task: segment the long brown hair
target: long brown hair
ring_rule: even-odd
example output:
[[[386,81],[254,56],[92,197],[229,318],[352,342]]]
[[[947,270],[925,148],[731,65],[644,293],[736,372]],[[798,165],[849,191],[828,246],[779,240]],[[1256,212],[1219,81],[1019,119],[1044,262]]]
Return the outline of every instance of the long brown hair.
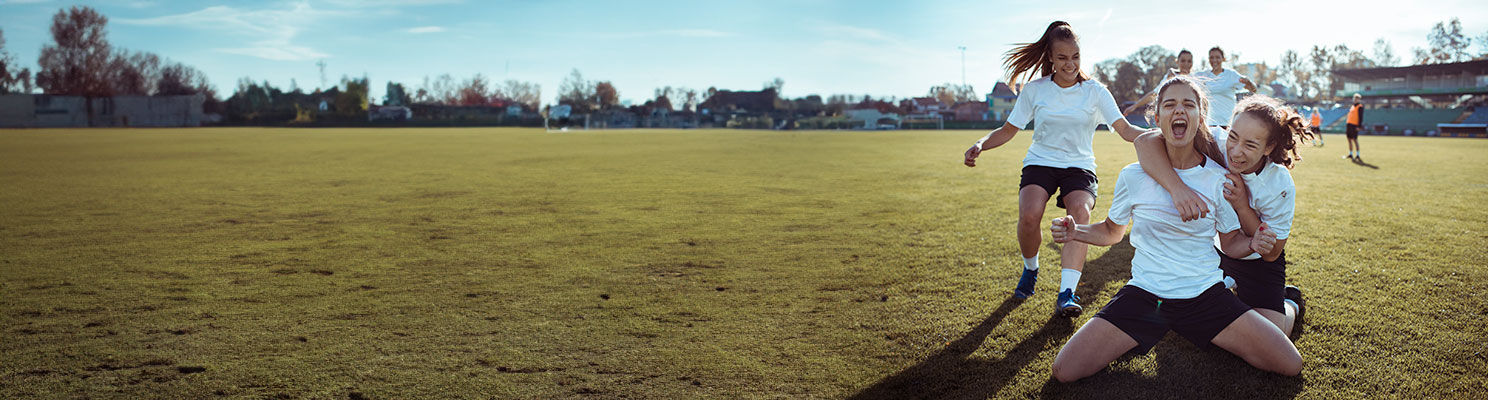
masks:
[[[1068,23],[1063,21],[1054,21],[1047,27],[1045,32],[1036,42],[1020,44],[1005,54],[1004,66],[1010,72],[1008,81],[1010,87],[1017,87],[1021,77],[1026,74],[1029,81],[1036,79],[1032,74],[1039,73],[1038,77],[1053,75],[1054,70],[1052,60],[1052,43],[1057,40],[1067,40],[1078,44],[1078,38]],[[1076,83],[1091,79],[1081,67],[1078,74]]]
[[[1265,95],[1256,94],[1247,97],[1238,104],[1236,115],[1250,115],[1260,120],[1267,132],[1267,143],[1275,146],[1265,157],[1270,161],[1292,169],[1294,160],[1299,161],[1303,158],[1296,151],[1297,138],[1307,140],[1315,139],[1307,123],[1299,113],[1290,107],[1286,106],[1279,100]]]
[[[1164,81],[1159,85],[1157,98],[1148,108],[1146,115],[1150,121],[1158,121],[1158,110],[1163,101],[1167,90],[1173,86],[1186,86],[1195,93],[1198,99],[1198,107],[1190,118],[1189,126],[1196,126],[1199,132],[1196,136],[1193,145],[1195,150],[1223,166],[1227,166],[1227,160],[1222,151],[1218,148],[1217,143],[1208,129],[1206,123],[1209,101],[1206,86],[1200,83],[1197,78],[1183,75],[1177,75]]]

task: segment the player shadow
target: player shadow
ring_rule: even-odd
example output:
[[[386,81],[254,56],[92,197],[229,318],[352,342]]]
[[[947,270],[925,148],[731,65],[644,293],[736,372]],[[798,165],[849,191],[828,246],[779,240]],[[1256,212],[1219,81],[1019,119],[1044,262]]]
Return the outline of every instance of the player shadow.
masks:
[[[1121,365],[1145,355],[1133,353],[1124,355],[1105,369],[1091,376],[1072,383],[1061,383],[1051,378],[1043,385],[1039,398],[1091,398],[1139,396],[1146,399],[1230,398],[1241,399],[1292,399],[1298,395],[1307,381],[1303,376],[1289,377],[1262,371],[1251,366],[1239,357],[1218,348],[1201,349],[1171,332],[1152,350],[1155,372],[1150,375],[1135,372]]]
[[[977,358],[972,356],[1007,315],[1023,301],[1008,297],[994,312],[962,337],[950,343],[943,349],[917,364],[884,378],[849,398],[854,399],[953,398],[988,398],[1004,386],[1050,345],[1063,341],[1074,331],[1071,319],[1056,316],[1052,314],[1039,330],[1006,352],[1000,359]]]
[[[985,319],[960,338],[947,344],[944,348],[920,362],[882,379],[852,396],[852,399],[958,398],[992,398],[1016,376],[1020,375],[1029,365],[1052,347],[1060,347],[1073,333],[1075,328],[1073,319],[1053,315],[1053,295],[1040,292],[1028,300],[1019,300],[1009,297]],[[1040,328],[1025,339],[1004,352],[1002,357],[997,359],[973,357],[974,353],[983,346],[988,337],[1009,313],[1026,301],[1036,303],[1038,308],[1047,306],[1050,317]],[[1129,277],[1129,265],[1133,250],[1128,241],[1124,239],[1098,258],[1087,261],[1079,293],[1098,293],[1112,283],[1124,283]],[[1103,305],[1087,300],[1081,303],[1086,306],[1086,313],[1094,313]],[[1049,370],[1034,371],[1038,376],[1049,376]]]
[[[1350,160],[1356,165],[1367,167],[1373,169],[1379,169],[1379,167],[1375,165],[1365,162],[1360,158],[1354,158]]]

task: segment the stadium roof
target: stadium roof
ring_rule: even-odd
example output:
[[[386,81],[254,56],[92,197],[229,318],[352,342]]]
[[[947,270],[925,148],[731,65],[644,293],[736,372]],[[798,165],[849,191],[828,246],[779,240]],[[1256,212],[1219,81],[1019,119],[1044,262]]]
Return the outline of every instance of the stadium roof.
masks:
[[[1472,61],[1453,63],[1416,65],[1401,67],[1369,68],[1359,69],[1341,69],[1331,71],[1336,75],[1350,80],[1359,81],[1374,79],[1384,79],[1402,76],[1409,74],[1436,75],[1445,74],[1460,74],[1465,72],[1474,75],[1488,75],[1488,59],[1481,59]]]

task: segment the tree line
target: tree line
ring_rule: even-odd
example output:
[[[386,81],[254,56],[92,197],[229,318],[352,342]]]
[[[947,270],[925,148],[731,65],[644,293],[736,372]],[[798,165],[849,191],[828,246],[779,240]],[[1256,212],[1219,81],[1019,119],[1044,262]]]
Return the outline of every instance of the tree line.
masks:
[[[232,95],[220,102],[204,72],[153,54],[114,47],[107,39],[107,18],[86,5],[59,10],[53,17],[51,28],[52,43],[45,45],[38,60],[38,71],[22,68],[5,48],[4,34],[0,29],[0,93],[29,93],[38,88],[47,94],[95,97],[122,95],[205,95],[207,113],[221,113],[228,122],[266,122],[364,118],[371,103],[369,79],[343,76],[338,86],[304,92],[293,79],[286,90],[242,77]],[[1341,44],[1284,51],[1278,64],[1240,63],[1241,54],[1229,51],[1230,65],[1259,84],[1281,83],[1303,102],[1329,101],[1344,85],[1332,70],[1400,65],[1401,59],[1383,38],[1376,40],[1370,53]],[[447,73],[430,78],[426,75],[417,87],[387,81],[383,106],[454,106],[519,107],[528,112],[539,111],[543,102],[541,85],[519,80],[493,81],[481,73],[461,80]],[[680,86],[658,87],[643,104],[622,105],[615,84],[606,80],[588,80],[577,68],[564,78],[557,90],[557,102],[579,113],[629,108],[640,113],[649,110],[696,112],[722,91],[714,87],[701,90]],[[1176,51],[1155,45],[1140,49],[1125,58],[1105,60],[1094,65],[1094,77],[1107,84],[1118,102],[1134,101],[1158,84],[1169,68],[1176,66]],[[913,101],[843,94],[781,98],[785,80],[777,77],[760,85],[773,99],[766,111],[805,115],[840,115],[849,107],[876,108],[886,112],[911,113]],[[1437,23],[1428,34],[1428,47],[1411,49],[1411,59],[1417,64],[1449,63],[1488,57],[1488,33],[1475,38],[1466,37],[1457,18]],[[972,86],[947,83],[931,86],[924,96],[945,105],[984,100]],[[1205,58],[1208,49],[1193,49],[1196,60]],[[1475,54],[1468,51],[1475,40],[1483,49]],[[1203,70],[1198,60],[1193,69]]]
[[[1265,62],[1241,63],[1241,53],[1226,49],[1228,62],[1239,72],[1248,76],[1260,86],[1276,82],[1288,88],[1297,99],[1311,103],[1338,100],[1332,95],[1343,89],[1344,83],[1341,78],[1333,74],[1332,70],[1400,66],[1401,60],[1387,40],[1378,38],[1369,53],[1340,44],[1332,46],[1316,45],[1306,50],[1287,50],[1281,55],[1278,65],[1269,65]],[[1135,101],[1158,84],[1169,69],[1177,66],[1177,51],[1154,45],[1143,48],[1125,58],[1106,60],[1096,64],[1094,76],[1106,84],[1118,102]],[[1449,21],[1437,22],[1428,34],[1428,47],[1412,49],[1414,64],[1436,64],[1460,62],[1488,58],[1488,32],[1474,39],[1463,34],[1459,18],[1454,18]],[[1195,54],[1193,72],[1203,71],[1208,49],[1188,49]],[[1475,54],[1469,51],[1474,40],[1479,43],[1481,50]]]

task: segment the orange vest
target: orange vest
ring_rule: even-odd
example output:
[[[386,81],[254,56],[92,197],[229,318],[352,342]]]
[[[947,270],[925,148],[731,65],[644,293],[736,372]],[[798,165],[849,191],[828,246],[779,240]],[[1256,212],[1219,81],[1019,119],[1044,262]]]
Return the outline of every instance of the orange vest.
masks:
[[[1317,127],[1321,126],[1321,117],[1319,113],[1313,112],[1311,116],[1311,124],[1313,127]]]
[[[1355,105],[1350,108],[1347,117],[1347,124],[1356,125],[1360,125],[1360,113],[1361,105]]]

